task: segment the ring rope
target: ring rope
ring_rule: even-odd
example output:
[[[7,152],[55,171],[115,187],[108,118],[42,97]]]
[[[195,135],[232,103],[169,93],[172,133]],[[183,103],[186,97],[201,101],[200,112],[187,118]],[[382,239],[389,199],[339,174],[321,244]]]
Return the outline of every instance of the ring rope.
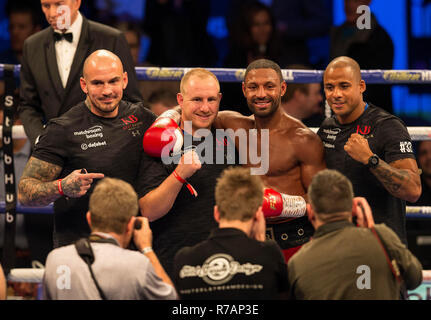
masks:
[[[431,84],[431,70],[361,70],[362,79],[367,83],[372,84]],[[170,68],[148,67],[135,67],[138,80],[152,80],[179,81],[185,73],[192,68]],[[308,70],[286,69],[282,69],[282,73],[284,80],[288,83],[322,83],[324,70]],[[244,79],[245,69],[213,68],[206,68],[210,71],[215,74],[219,81],[226,82],[240,82]]]
[[[412,70],[385,70],[378,69],[374,70],[361,70],[362,77],[367,83],[372,84],[431,84],[431,70],[424,69]],[[135,67],[138,80],[146,81],[147,80],[156,81],[179,81],[185,73],[192,68],[186,68],[174,67],[170,68],[164,67]],[[311,83],[322,82],[324,70],[309,70],[283,69],[282,72],[284,80],[289,83]],[[215,74],[220,81],[225,82],[242,82],[246,69],[239,68],[235,69],[231,68],[206,68]],[[14,65],[14,76],[19,78],[20,73],[20,65]],[[4,78],[4,64],[0,64],[0,79]]]
[[[17,213],[26,214],[53,214],[53,205],[52,203],[46,206],[42,207],[30,207],[24,206],[18,203],[17,206]],[[422,217],[431,218],[431,206],[406,206],[406,216],[409,218],[418,217]],[[5,202],[0,200],[0,213],[5,213]]]
[[[376,83],[385,84],[431,84],[431,70],[361,70],[361,76],[366,82],[372,84]],[[192,68],[169,68],[147,67],[136,67],[137,79],[143,81],[153,81],[157,80],[172,81],[179,81],[185,73]],[[293,70],[283,69],[282,73],[284,80],[288,83],[321,83],[323,78],[323,70]],[[8,280],[18,282],[42,282],[43,275],[44,271],[43,266],[33,266],[33,268],[23,269],[12,269],[8,275]],[[244,79],[245,69],[208,68],[208,70],[214,73],[221,82],[240,82]],[[431,127],[407,127],[412,140],[431,140]],[[417,207],[411,206],[406,207],[407,218],[431,217],[431,207],[419,206]],[[27,207],[17,204],[17,212],[28,214],[40,213],[53,214],[53,204],[41,208]],[[14,139],[20,139],[27,138],[22,125],[13,126],[12,135]],[[14,76],[19,79],[20,73],[20,65],[14,65]],[[423,270],[424,279],[431,280],[431,270]],[[0,79],[4,79],[4,64],[0,64]],[[0,205],[0,212],[4,213],[5,209],[4,201]],[[317,133],[318,128],[309,128]],[[0,137],[1,139],[2,126],[0,129]]]
[[[7,281],[19,282],[42,283],[45,270],[43,266],[37,266],[32,268],[16,268],[11,270],[7,277]],[[422,270],[423,277],[423,281],[431,282],[431,270]]]

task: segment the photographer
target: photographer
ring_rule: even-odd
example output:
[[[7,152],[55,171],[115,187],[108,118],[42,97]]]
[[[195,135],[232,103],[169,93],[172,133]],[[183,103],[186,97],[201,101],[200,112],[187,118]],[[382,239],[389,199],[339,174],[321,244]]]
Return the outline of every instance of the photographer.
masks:
[[[351,182],[343,175],[337,171],[325,169],[314,176],[308,191],[308,195],[310,202],[307,206],[308,216],[315,230],[312,240],[303,246],[291,259],[288,264],[289,288],[290,298],[295,299],[307,300],[394,299],[400,299],[400,285],[412,290],[422,283],[422,268],[420,263],[417,259],[402,243],[397,235],[388,227],[384,224],[374,224],[370,208],[365,198],[353,198],[353,190]],[[352,215],[358,216],[357,225],[363,227],[356,227],[352,222]],[[390,266],[388,260],[392,261]],[[366,218],[361,218],[364,214]]]
[[[147,218],[135,217],[138,211],[138,201],[137,196],[131,185],[121,180],[112,178],[104,178],[95,188],[90,198],[87,220],[92,232],[90,238],[90,251],[84,246],[85,251],[82,256],[77,253],[81,251],[79,244],[86,239],[78,240],[75,244],[57,248],[48,255],[43,283],[44,299],[108,299],[119,300],[158,299],[176,299],[177,295],[170,279],[164,270],[152,249],[152,234]],[[134,243],[140,252],[126,249],[131,241],[133,235]],[[93,256],[87,264],[84,258]]]
[[[265,232],[266,222],[262,211],[263,191],[263,186],[259,176],[250,174],[250,168],[233,167],[224,170],[222,174],[218,179],[215,190],[216,205],[214,209],[214,218],[218,223],[219,227],[213,230],[207,239],[192,247],[184,247],[176,254],[174,262],[174,274],[173,279],[182,300],[239,299],[243,300],[274,299],[284,298],[287,291],[287,268],[281,250],[273,240],[266,241]]]

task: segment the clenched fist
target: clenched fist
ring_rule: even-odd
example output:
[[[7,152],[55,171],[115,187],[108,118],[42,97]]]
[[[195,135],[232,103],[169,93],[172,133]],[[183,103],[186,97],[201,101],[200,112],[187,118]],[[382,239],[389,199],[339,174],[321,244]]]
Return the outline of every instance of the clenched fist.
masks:
[[[355,160],[364,164],[365,166],[368,162],[368,160],[373,154],[370,148],[368,142],[364,137],[357,133],[353,133],[349,138],[347,142],[344,146],[344,150]]]
[[[186,151],[181,158],[178,165],[177,166],[176,170],[175,170],[180,177],[184,179],[186,179],[192,176],[197,170],[201,169],[202,165],[199,158],[198,154],[193,150],[189,150],[191,151]]]

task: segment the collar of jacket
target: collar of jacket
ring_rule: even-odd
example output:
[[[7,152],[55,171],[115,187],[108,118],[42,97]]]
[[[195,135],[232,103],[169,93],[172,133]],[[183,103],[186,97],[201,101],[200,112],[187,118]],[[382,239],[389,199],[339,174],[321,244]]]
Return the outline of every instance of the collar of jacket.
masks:
[[[247,237],[247,236],[242,230],[235,228],[216,228],[211,231],[209,238],[221,237],[230,236],[243,236]]]

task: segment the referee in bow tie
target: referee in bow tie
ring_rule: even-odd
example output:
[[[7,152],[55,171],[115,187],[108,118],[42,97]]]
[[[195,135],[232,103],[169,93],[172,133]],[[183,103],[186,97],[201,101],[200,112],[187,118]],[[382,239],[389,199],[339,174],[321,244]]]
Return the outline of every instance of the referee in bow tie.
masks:
[[[54,32],[54,40],[57,41],[65,40],[72,44],[73,41],[73,33],[70,32],[66,33]]]

